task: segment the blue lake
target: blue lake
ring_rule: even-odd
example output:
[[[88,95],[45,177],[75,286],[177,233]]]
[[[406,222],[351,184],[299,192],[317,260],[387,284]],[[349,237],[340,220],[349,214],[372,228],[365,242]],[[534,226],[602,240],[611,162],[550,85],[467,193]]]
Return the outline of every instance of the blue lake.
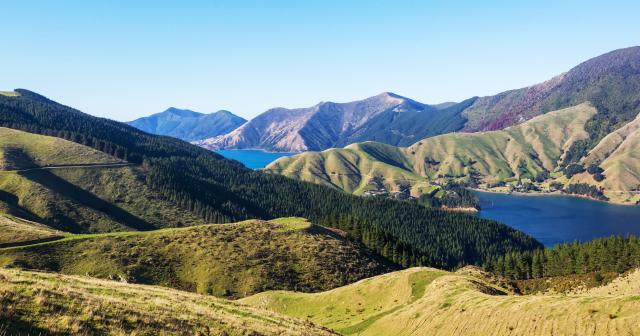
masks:
[[[297,153],[268,152],[260,150],[218,150],[217,153],[222,155],[230,159],[236,160],[242,163],[247,167],[253,169],[257,169],[266,167],[270,163],[281,157],[286,156],[290,156]]]
[[[501,194],[497,193],[476,192],[480,199],[481,210],[478,215],[484,218],[497,220],[522,231],[534,237],[548,247],[558,243],[579,240],[583,241],[613,235],[626,235],[631,234],[640,235],[640,206],[617,205],[575,197],[556,195],[534,196]]]
[[[499,221],[522,231],[532,236],[547,246],[552,246],[558,243],[579,240],[584,241],[600,237],[607,237],[611,235],[623,235],[634,234],[640,236],[640,206],[629,206],[612,204],[575,197],[555,195],[535,196],[516,195],[482,192],[476,192],[480,199],[481,210],[478,216]],[[228,158],[239,161],[249,168],[254,169],[263,168],[280,157],[293,155],[296,153],[276,153],[259,150],[219,150],[218,153]]]

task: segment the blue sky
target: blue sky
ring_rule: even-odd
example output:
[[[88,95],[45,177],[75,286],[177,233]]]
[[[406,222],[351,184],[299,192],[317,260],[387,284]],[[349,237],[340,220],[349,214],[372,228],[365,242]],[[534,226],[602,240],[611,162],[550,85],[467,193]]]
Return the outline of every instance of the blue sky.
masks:
[[[227,109],[248,119],[274,106],[295,107],[311,106],[320,101],[350,101],[389,91],[427,103],[460,100],[476,95],[487,95],[540,82],[568,69],[582,61],[614,49],[640,44],[640,2],[632,1],[339,1],[60,1],[0,0],[0,27],[2,34],[0,53],[0,90],[27,88],[88,113],[120,120],[129,120],[174,106],[205,112]]]

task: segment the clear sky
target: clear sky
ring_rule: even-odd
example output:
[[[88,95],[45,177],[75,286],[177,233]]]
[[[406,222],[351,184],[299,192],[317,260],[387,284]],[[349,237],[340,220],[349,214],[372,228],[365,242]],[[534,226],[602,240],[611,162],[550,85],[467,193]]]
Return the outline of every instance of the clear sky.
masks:
[[[611,50],[640,44],[640,1],[394,1],[356,0],[290,1],[161,1],[58,1],[0,0],[0,90],[27,88],[88,113],[124,121],[160,111],[172,106],[206,112],[227,109],[248,119],[272,107],[307,107],[322,101],[350,101],[389,91],[427,103],[461,100],[476,95],[487,95],[540,82],[569,69],[580,62]]]

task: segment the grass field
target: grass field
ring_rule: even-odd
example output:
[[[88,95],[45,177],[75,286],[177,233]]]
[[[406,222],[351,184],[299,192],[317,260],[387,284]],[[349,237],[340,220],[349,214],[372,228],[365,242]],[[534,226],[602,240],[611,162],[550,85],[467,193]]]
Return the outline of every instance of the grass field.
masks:
[[[372,255],[356,244],[342,237],[341,233],[311,224],[304,219],[288,218],[268,222],[255,220],[232,224],[217,224],[178,229],[168,229],[143,232],[125,232],[71,235],[59,240],[23,246],[0,249],[0,265],[59,272],[66,274],[87,275],[108,279],[121,279],[131,282],[160,285],[224,297],[241,297],[270,289],[286,289],[302,291],[316,291],[330,289],[391,270],[392,266]]]
[[[5,335],[212,335],[332,335],[331,331],[306,321],[216,298],[154,286],[136,285],[79,276],[71,276],[6,269],[0,269],[0,334]]]
[[[6,247],[15,244],[23,244],[26,242],[32,242],[63,237],[67,233],[51,229],[45,225],[8,215],[0,215],[0,247]]]
[[[4,170],[12,170],[46,166],[67,165],[92,164],[99,164],[122,163],[123,161],[107,154],[82,145],[58,138],[34,134],[12,129],[0,127],[0,167]]]
[[[371,278],[323,293],[307,294],[278,291],[266,292],[240,300],[245,303],[317,322],[347,335],[640,335],[640,314],[640,272],[635,272],[606,286],[574,294],[516,295],[502,281],[474,268],[465,268],[454,273],[426,268],[413,268]]]

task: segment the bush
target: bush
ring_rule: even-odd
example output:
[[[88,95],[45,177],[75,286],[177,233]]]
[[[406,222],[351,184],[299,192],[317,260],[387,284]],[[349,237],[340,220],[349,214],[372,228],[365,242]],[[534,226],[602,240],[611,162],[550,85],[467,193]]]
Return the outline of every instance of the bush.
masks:
[[[587,171],[589,174],[593,175],[604,172],[604,169],[603,169],[597,165],[593,164],[592,164],[588,166]]]
[[[535,181],[540,183],[543,182],[549,178],[549,172],[547,171],[542,171],[538,173],[535,178]]]
[[[570,164],[564,168],[564,173],[567,178],[571,178],[573,175],[581,173],[585,171],[584,167],[582,165],[576,164]]]

